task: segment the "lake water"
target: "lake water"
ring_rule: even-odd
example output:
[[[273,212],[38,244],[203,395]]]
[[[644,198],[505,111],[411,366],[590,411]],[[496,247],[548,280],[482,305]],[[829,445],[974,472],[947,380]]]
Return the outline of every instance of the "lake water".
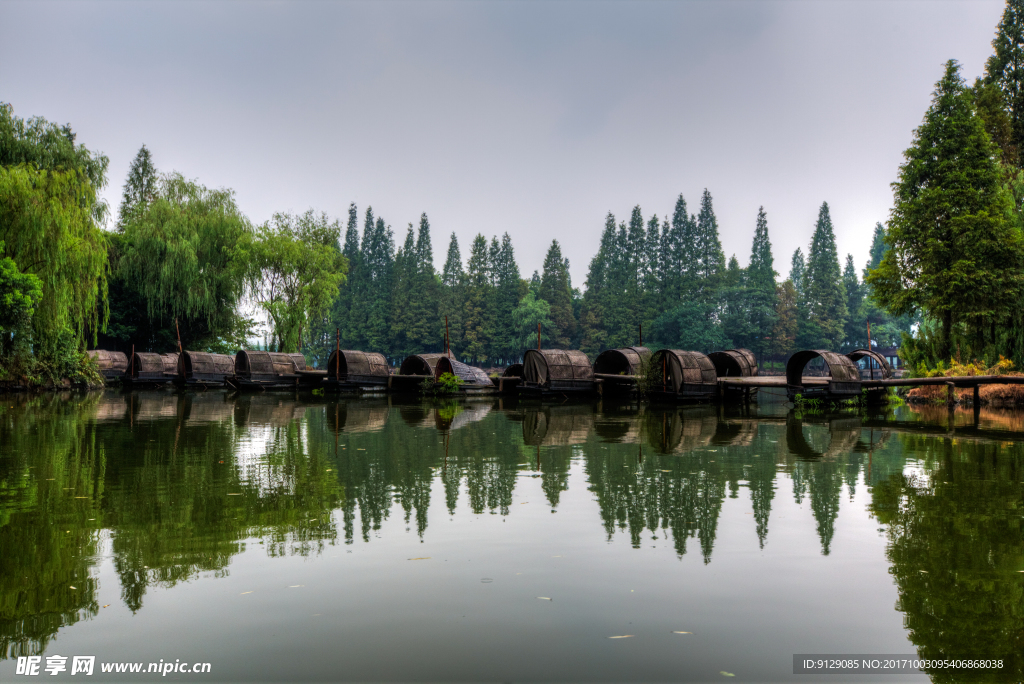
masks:
[[[196,681],[1021,681],[1024,677],[1024,412],[983,411],[976,426],[972,413],[902,407],[879,413],[800,414],[781,402],[734,408],[522,403],[496,399],[442,402],[165,392],[6,396],[0,409],[0,681],[33,680],[16,674],[18,656],[42,655],[39,680],[72,679],[72,656],[95,655],[94,680],[153,681],[148,663],[210,663],[210,673],[169,672],[165,678]],[[793,654],[915,654],[928,658],[994,657],[1005,661],[999,671],[934,670],[928,675],[794,675]],[[102,673],[101,663],[142,663],[142,674]],[[48,656],[67,656],[67,671],[47,675]]]

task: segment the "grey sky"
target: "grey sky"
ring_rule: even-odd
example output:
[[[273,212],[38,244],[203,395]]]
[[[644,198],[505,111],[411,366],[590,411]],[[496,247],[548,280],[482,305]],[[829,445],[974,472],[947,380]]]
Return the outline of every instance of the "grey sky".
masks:
[[[670,214],[680,191],[695,214],[705,186],[714,198],[724,249],[746,265],[758,206],[765,206],[777,269],[784,277],[794,248],[807,246],[821,201],[829,201],[841,259],[850,251],[863,268],[874,222],[887,220],[897,168],[947,59],[958,58],[969,81],[982,72],[1003,2],[957,2],[530,2],[28,3],[0,2],[0,101],[12,102],[16,114],[71,123],[85,144],[110,156],[110,183],[105,194],[115,212],[128,166],[141,144],[148,144],[161,171],[176,170],[209,186],[234,188],[242,211],[259,223],[276,211],[321,210],[342,219],[351,201],[386,218],[401,244],[406,225],[427,212],[433,229],[435,264],[441,268],[451,231],[457,233],[465,259],[472,235],[510,232],[524,278],[539,267],[553,237],[571,261],[573,284],[582,286],[608,210],[624,220],[638,203],[646,216]]]

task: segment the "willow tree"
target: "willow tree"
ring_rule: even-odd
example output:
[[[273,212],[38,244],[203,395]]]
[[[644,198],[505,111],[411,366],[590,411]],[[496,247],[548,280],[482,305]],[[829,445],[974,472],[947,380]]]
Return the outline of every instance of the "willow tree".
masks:
[[[186,346],[217,349],[236,347],[245,339],[247,327],[236,311],[243,292],[242,266],[239,262],[238,246],[252,233],[248,221],[238,210],[232,190],[210,190],[174,172],[161,177],[155,196],[147,203],[142,201],[124,216],[123,233],[117,240],[116,273],[126,286],[124,295],[136,295],[151,324],[150,329],[158,339],[147,340],[145,346],[165,347],[172,344],[178,327]],[[139,317],[140,311],[119,312],[119,316]]]
[[[21,272],[33,274],[41,281],[42,293],[33,317],[33,347],[36,357],[48,364],[52,375],[68,373],[75,364],[76,352],[82,349],[90,332],[94,335],[106,323],[107,249],[105,237],[98,224],[105,215],[105,206],[96,196],[106,182],[107,158],[75,143],[75,135],[69,126],[58,126],[38,117],[26,121],[15,116],[9,104],[0,103],[0,239],[4,244],[0,258],[11,258]]]
[[[277,213],[270,222],[257,228],[253,237],[242,245],[239,255],[243,265],[248,293],[252,299],[268,316],[275,345],[278,351],[293,352],[299,349],[303,329],[309,330],[309,320],[323,314],[333,302],[346,277],[347,263],[339,248],[340,225],[337,221],[329,222],[325,214],[317,215],[311,210],[300,216]]]

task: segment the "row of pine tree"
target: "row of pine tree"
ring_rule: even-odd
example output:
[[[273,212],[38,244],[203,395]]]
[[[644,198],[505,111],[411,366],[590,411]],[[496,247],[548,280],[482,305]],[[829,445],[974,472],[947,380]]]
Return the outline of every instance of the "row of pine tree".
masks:
[[[751,348],[761,360],[783,358],[797,348],[850,349],[867,345],[867,322],[878,345],[895,345],[913,321],[892,318],[876,306],[848,254],[844,271],[840,266],[828,204],[822,204],[806,260],[800,248],[793,255],[789,277],[779,284],[764,209],[756,215],[748,267],[741,268],[736,257],[725,258],[711,194],[704,190],[697,214],[689,213],[685,197],[678,196],[672,216],[645,218],[639,205],[632,210],[628,223],[608,213],[584,288],[574,288],[558,240],[552,240],[541,270],[523,279],[509,234],[489,239],[479,233],[473,240],[466,260],[453,232],[440,272],[434,265],[430,222],[424,213],[417,227],[410,223],[400,246],[387,222],[367,207],[361,221],[356,204],[350,206],[341,249],[349,264],[348,277],[332,307],[311,325],[305,348],[321,365],[334,347],[380,351],[395,363],[409,354],[444,351],[446,338],[452,354],[470,363],[499,366],[520,360],[524,349],[535,345],[538,325],[544,347],[579,348],[593,356],[605,349],[640,344],[708,351],[733,347]],[[876,225],[868,268],[876,267],[884,253],[885,227]]]

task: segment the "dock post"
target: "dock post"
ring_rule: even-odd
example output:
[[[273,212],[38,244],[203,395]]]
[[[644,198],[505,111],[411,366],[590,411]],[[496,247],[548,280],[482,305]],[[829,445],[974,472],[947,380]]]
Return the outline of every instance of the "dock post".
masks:
[[[947,390],[947,404],[951,411],[955,404],[955,386],[953,382],[946,382]]]
[[[973,405],[972,403],[975,427],[977,427],[980,419],[980,384],[975,384],[973,388]]]

